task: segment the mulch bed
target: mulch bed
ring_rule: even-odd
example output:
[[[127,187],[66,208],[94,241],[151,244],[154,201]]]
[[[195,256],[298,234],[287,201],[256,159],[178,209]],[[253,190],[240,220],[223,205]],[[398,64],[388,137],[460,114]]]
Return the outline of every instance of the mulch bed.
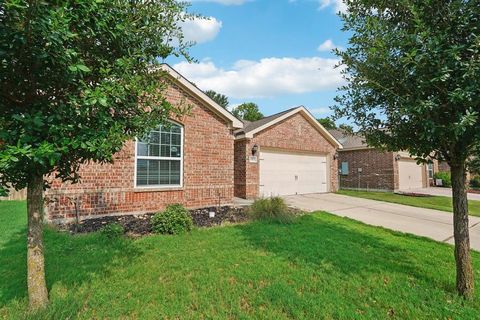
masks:
[[[409,192],[395,192],[396,194],[401,195],[415,197],[432,197],[432,195],[419,193]]]
[[[117,223],[123,226],[125,231],[127,234],[144,235],[151,233],[151,225],[150,220],[153,214],[144,214],[140,215],[133,215],[111,216],[87,219],[82,221],[77,225],[74,223],[68,223],[62,227],[72,233],[86,233],[98,231],[110,223]],[[245,208],[224,206],[223,206],[219,208],[215,207],[198,209],[194,210],[190,210],[194,225],[198,227],[210,227],[223,224],[224,223],[239,223],[249,220]],[[215,212],[215,217],[211,218],[208,216],[211,211]]]

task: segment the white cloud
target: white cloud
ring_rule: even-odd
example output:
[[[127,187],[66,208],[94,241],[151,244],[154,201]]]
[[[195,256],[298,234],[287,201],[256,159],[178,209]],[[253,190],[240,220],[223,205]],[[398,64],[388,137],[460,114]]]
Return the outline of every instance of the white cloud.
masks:
[[[335,12],[339,12],[346,13],[347,11],[347,7],[343,0],[319,0],[320,4],[320,5],[319,9],[322,10],[328,7],[333,7]]]
[[[332,40],[330,39],[329,39],[320,44],[319,47],[316,49],[321,52],[328,51],[330,51],[336,48],[338,48],[338,46],[334,44]]]
[[[333,67],[338,63],[338,59],[329,59],[317,57],[309,58],[265,58],[258,61],[244,60],[239,60],[228,70],[217,67],[211,60],[192,64],[183,62],[173,65],[175,69],[204,90],[211,89],[233,98],[243,99],[250,98],[266,98],[289,94],[297,94],[334,89],[344,82],[339,70]]]
[[[317,108],[309,108],[309,110],[312,114],[317,115],[321,115],[331,113],[331,112],[330,108],[326,107],[321,107]]]
[[[221,4],[226,5],[240,5],[250,0],[190,0],[190,2],[212,2]]]
[[[210,41],[214,39],[218,34],[222,26],[222,22],[217,20],[213,16],[207,19],[194,17],[196,18],[186,20],[186,21],[180,23],[186,41],[192,41],[198,44]]]

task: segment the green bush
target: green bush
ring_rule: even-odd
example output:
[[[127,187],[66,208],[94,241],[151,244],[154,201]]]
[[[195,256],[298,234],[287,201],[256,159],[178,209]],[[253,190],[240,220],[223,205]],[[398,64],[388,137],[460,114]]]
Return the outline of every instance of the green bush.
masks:
[[[192,218],[188,210],[179,204],[168,205],[164,211],[156,214],[151,218],[152,230],[153,232],[163,234],[179,234],[191,231],[193,226]]]
[[[480,176],[477,175],[477,176],[472,177],[470,181],[470,186],[475,189],[480,189]]]
[[[103,235],[109,238],[117,238],[123,235],[125,231],[123,226],[117,223],[110,223],[105,226],[100,230]]]
[[[256,220],[260,220],[273,222],[284,223],[290,223],[294,221],[295,215],[291,212],[283,199],[279,197],[274,197],[270,198],[264,198],[255,200],[249,209],[248,212],[251,217]]]
[[[441,179],[443,187],[451,187],[451,176],[449,172],[443,172],[441,171],[434,174],[434,176],[435,179]]]
[[[4,197],[8,196],[8,190],[5,188],[1,186],[0,187],[0,197]]]

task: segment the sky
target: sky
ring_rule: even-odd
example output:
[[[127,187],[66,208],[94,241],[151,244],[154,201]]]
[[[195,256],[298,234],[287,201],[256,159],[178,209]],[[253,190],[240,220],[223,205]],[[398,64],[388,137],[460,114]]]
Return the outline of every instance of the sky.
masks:
[[[262,113],[267,116],[292,107],[303,105],[317,118],[329,116],[333,113],[329,108],[333,104],[336,90],[343,82],[339,69],[334,68],[339,59],[330,51],[335,48],[345,48],[349,38],[341,31],[342,23],[336,13],[345,10],[342,0],[189,0],[192,4],[188,11],[201,14],[209,19],[196,19],[185,22],[182,26],[186,39],[197,43],[189,50],[196,63],[189,63],[183,58],[170,57],[165,61],[204,91],[212,90],[229,96],[230,107],[234,107],[244,102],[254,102],[258,104]]]

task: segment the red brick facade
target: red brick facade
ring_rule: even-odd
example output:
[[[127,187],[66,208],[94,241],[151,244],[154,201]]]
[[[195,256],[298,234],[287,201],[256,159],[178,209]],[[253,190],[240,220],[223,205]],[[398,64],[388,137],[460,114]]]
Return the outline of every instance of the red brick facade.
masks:
[[[213,112],[201,101],[177,85],[171,85],[166,92],[167,99],[172,103],[186,103],[192,107],[191,113],[176,122],[183,124],[184,130],[183,187],[167,189],[151,189],[134,188],[135,154],[135,143],[131,141],[126,143],[124,148],[115,156],[113,164],[102,165],[98,164],[83,165],[80,171],[81,179],[79,184],[62,183],[55,180],[51,189],[45,192],[48,200],[47,209],[47,216],[50,220],[66,218],[71,218],[75,216],[75,207],[74,202],[76,198],[81,216],[92,215],[138,213],[159,211],[169,204],[176,203],[181,203],[188,207],[200,207],[221,204],[232,204],[234,189],[234,139],[231,127],[227,121]]]
[[[261,154],[262,148],[277,149],[292,152],[307,152],[327,155],[327,165],[330,170],[330,184],[329,191],[334,192],[338,189],[337,162],[334,158],[336,150],[336,146],[332,145],[300,112],[295,114],[275,124],[256,134],[250,139],[246,138],[235,140],[235,196],[249,199],[258,197],[259,191],[259,163],[250,162],[248,159],[252,154],[252,146],[257,145]]]
[[[347,189],[360,189],[383,190],[393,190],[398,189],[398,182],[395,176],[398,175],[398,168],[395,164],[395,155],[391,152],[384,152],[373,149],[363,149],[361,150],[352,150],[339,152],[339,167],[343,161],[348,163],[348,174],[340,174],[340,187]]]
[[[397,153],[380,151],[372,148],[363,148],[365,149],[347,150],[343,150],[339,152],[339,171],[341,170],[342,162],[348,162],[348,174],[339,173],[340,184],[340,188],[345,189],[378,190],[394,191],[399,189],[399,168],[398,161],[394,158],[399,154]],[[428,187],[433,183],[433,179],[428,178],[427,166],[424,164],[422,173],[423,187]],[[437,161],[433,161],[433,171],[438,172],[438,165]],[[401,159],[409,159],[407,155],[403,155]]]

